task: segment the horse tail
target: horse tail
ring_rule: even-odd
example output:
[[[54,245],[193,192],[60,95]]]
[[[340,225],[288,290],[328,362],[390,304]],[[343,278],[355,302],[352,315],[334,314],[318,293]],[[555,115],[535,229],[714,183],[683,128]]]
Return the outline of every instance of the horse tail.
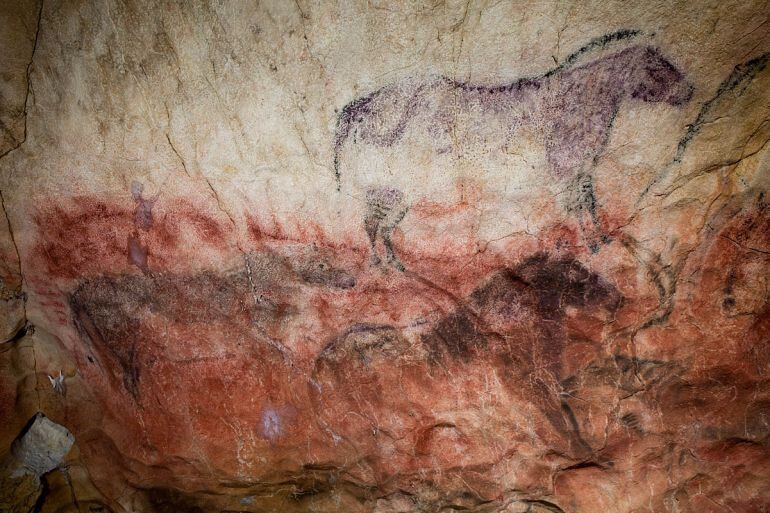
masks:
[[[357,99],[345,105],[338,117],[335,131],[333,163],[337,190],[341,191],[340,153],[344,144],[347,140],[350,134],[353,124],[362,120],[363,116],[371,111],[371,103],[374,98],[375,94],[373,94]]]

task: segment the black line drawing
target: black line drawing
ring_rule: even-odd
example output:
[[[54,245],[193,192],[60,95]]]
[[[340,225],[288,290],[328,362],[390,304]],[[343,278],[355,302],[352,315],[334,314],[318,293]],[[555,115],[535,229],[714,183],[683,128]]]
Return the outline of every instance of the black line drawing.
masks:
[[[632,100],[681,106],[691,99],[693,88],[682,72],[654,46],[637,44],[579,65],[579,58],[615,42],[639,36],[639,31],[623,30],[597,38],[569,56],[561,65],[539,76],[522,78],[503,84],[486,85],[460,81],[444,76],[421,79],[410,78],[388,85],[348,103],[338,115],[333,152],[334,173],[339,191],[345,177],[341,171],[355,159],[345,158],[347,151],[365,148],[394,148],[409,141],[416,141],[438,154],[461,156],[469,146],[476,145],[502,149],[524,128],[538,134],[544,142],[548,170],[554,178],[569,184],[569,197],[566,208],[577,216],[591,248],[596,251],[599,242],[608,240],[601,231],[591,170],[607,144],[617,114],[624,100]],[[386,249],[388,263],[403,269],[392,248],[389,235],[406,213],[408,206],[403,200],[404,194],[388,184],[382,184],[382,190],[367,190],[366,195],[370,209],[365,224],[374,251],[373,262],[381,261],[376,253],[376,241],[380,236]],[[377,220],[391,219],[383,230]]]

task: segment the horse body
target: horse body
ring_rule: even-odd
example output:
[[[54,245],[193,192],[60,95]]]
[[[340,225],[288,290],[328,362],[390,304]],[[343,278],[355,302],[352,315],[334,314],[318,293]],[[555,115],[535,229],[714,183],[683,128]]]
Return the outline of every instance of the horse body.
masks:
[[[459,156],[478,147],[489,146],[495,149],[502,147],[518,127],[528,121],[536,110],[536,90],[540,87],[537,82],[496,87],[489,87],[458,82],[443,76],[423,81],[408,79],[387,86],[346,106],[339,119],[335,150],[336,171],[340,171],[340,157],[346,146],[359,149],[363,146],[403,149],[404,144],[409,142],[440,155],[448,154]]]
[[[483,157],[503,150],[522,136],[535,139],[543,146],[548,173],[558,180],[572,180],[566,208],[579,214],[581,226],[599,229],[590,170],[605,146],[620,106],[627,99],[681,105],[689,100],[692,90],[684,75],[654,48],[647,46],[634,46],[580,66],[558,68],[538,77],[520,79],[510,83],[490,86],[457,81],[443,76],[426,79],[408,79],[386,86],[347,105],[339,115],[334,147],[334,165],[339,189],[344,181],[353,187],[369,191],[382,189],[401,192],[384,194],[389,198],[404,198],[403,204],[390,200],[391,215],[379,206],[374,220],[368,213],[365,223],[375,254],[378,233],[390,248],[389,234],[404,215],[411,196],[420,195],[420,191],[450,188],[453,182],[451,159]],[[419,168],[431,168],[423,177],[415,175]],[[388,260],[401,266],[388,248]],[[367,192],[367,198],[379,197],[377,192]],[[369,213],[373,208],[367,199]]]

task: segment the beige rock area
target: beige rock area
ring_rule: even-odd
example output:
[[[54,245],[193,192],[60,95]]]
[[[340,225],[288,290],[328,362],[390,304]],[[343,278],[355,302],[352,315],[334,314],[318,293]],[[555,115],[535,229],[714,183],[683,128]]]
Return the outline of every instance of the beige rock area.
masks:
[[[770,5],[767,0],[622,1],[608,0],[253,0],[6,0],[0,3],[0,492],[0,512],[79,513],[251,512],[758,513],[770,511]]]

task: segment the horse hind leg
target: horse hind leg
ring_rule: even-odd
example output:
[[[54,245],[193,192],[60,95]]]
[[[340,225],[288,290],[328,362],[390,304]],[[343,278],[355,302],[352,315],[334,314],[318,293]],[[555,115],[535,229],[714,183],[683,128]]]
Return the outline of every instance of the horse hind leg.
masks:
[[[381,234],[386,253],[388,264],[401,272],[405,272],[405,267],[400,261],[393,248],[392,239],[392,233],[396,227],[404,218],[409,208],[402,208],[396,215],[392,221],[381,228]]]
[[[376,266],[380,264],[381,260],[377,251],[377,238],[382,220],[382,216],[376,215],[371,212],[364,217],[364,227],[370,243],[372,254],[371,258],[372,264]]]
[[[372,249],[372,265],[379,265],[381,261],[377,248],[377,240],[381,239],[385,250],[387,263],[403,272],[404,267],[397,258],[392,243],[392,233],[396,226],[406,214],[407,210],[403,205],[403,193],[397,189],[391,188],[376,188],[367,191],[367,212],[364,222],[365,227]]]

